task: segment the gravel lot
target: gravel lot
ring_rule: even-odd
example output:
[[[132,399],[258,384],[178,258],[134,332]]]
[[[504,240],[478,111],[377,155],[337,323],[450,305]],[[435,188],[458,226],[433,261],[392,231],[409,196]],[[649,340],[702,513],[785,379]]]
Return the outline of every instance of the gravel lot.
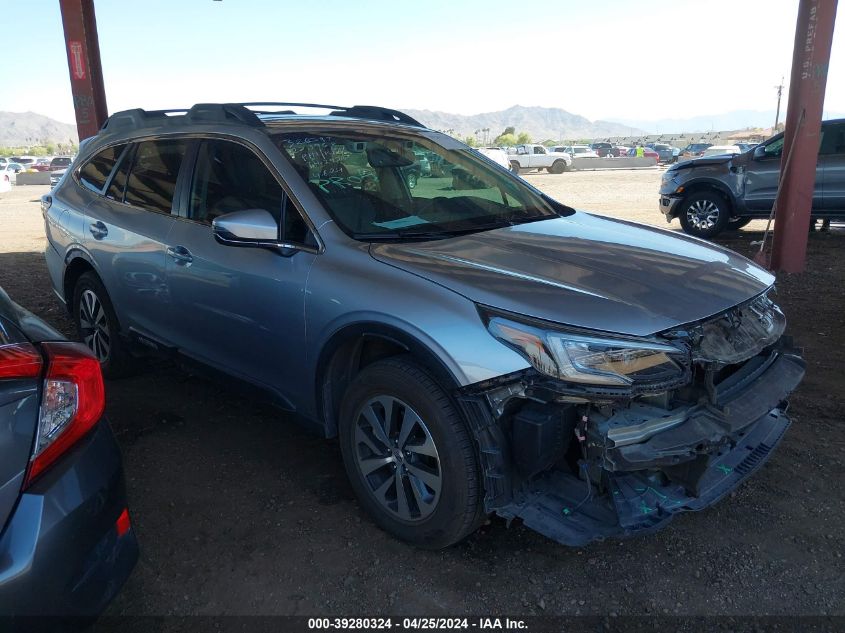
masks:
[[[701,514],[679,516],[668,529],[652,536],[569,550],[517,525],[495,520],[457,547],[434,553],[408,548],[373,526],[354,501],[335,444],[309,435],[275,409],[250,402],[222,386],[191,376],[165,364],[154,364],[139,377],[108,383],[108,415],[123,447],[133,520],[142,548],[142,557],[130,581],[110,609],[109,614],[341,614],[345,615],[574,614],[845,614],[845,563],[843,557],[845,412],[843,332],[845,233],[835,230],[829,234],[811,234],[809,273],[779,279],[779,300],[786,310],[791,332],[806,348],[808,375],[792,402],[793,427],[770,462],[726,501]],[[19,302],[70,335],[70,322],[51,293],[41,252],[45,243],[38,199],[48,188],[31,186],[0,196],[0,284]],[[667,227],[655,206],[660,169],[640,171],[589,172],[526,176],[527,180],[572,206]],[[747,255],[763,223],[756,222],[721,242]]]

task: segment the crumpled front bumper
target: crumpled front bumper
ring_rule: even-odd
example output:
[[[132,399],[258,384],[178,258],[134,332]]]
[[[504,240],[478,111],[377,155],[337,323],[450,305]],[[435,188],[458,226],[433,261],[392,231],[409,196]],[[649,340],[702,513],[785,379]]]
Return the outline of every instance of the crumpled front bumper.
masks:
[[[663,527],[679,512],[702,510],[714,504],[741,483],[766,462],[790,425],[790,419],[781,411],[776,409],[758,419],[734,448],[710,460],[699,482],[699,496],[690,496],[682,484],[659,484],[645,471],[608,474],[611,495],[588,496],[585,482],[558,471],[549,472],[532,486],[532,491],[523,502],[508,509],[513,517],[520,517],[525,525],[562,544],[573,546],[583,546],[594,540],[650,533]]]
[[[664,526],[679,512],[697,511],[713,505],[747,478],[768,459],[790,425],[784,398],[798,385],[804,374],[804,361],[782,344],[767,354],[762,354],[733,375],[714,387],[708,402],[690,406],[677,421],[667,428],[652,433],[645,420],[642,434],[636,423],[624,428],[624,434],[593,433],[593,453],[602,456],[580,463],[583,469],[594,469],[592,478],[576,476],[564,469],[549,469],[524,484],[509,501],[494,509],[507,519],[521,518],[525,525],[563,544],[580,547],[594,540],[652,532]],[[614,428],[614,419],[606,418],[603,428]],[[596,472],[600,472],[601,486],[596,485]]]

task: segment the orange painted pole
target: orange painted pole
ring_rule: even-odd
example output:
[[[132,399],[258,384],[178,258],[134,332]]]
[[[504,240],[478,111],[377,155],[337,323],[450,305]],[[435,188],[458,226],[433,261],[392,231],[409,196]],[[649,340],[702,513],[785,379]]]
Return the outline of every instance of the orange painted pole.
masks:
[[[72,94],[78,133],[80,141],[96,134],[108,116],[93,0],[60,0],[60,4],[66,47]]]
[[[781,179],[776,202],[775,227],[770,266],[772,270],[795,273],[804,271],[820,140],[821,122],[837,5],[837,0],[800,0],[796,29],[788,104],[785,121],[784,144],[781,160]]]

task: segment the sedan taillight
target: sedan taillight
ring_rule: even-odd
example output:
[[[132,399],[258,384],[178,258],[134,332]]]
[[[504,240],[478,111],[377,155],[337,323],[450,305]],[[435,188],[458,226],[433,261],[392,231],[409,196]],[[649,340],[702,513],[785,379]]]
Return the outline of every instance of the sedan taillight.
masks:
[[[104,387],[100,365],[87,348],[81,344],[65,342],[42,343],[42,348],[47,359],[47,369],[45,378],[35,446],[24,485],[27,487],[94,427],[102,415],[105,405]]]
[[[28,343],[22,344],[12,344],[0,346],[0,379],[12,379],[35,378],[41,374],[42,359],[35,347]]]

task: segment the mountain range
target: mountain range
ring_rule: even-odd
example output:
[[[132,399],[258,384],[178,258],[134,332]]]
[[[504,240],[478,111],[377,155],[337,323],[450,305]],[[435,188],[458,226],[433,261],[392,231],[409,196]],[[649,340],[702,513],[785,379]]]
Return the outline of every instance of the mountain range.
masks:
[[[647,120],[639,119],[630,119],[622,117],[614,118],[620,123],[643,129],[652,134],[659,133],[703,132],[716,131],[739,130],[750,128],[770,128],[775,124],[776,110],[735,110],[729,112],[684,118],[671,118]],[[831,111],[825,111],[822,119],[844,118],[845,114]],[[785,119],[785,102],[780,112],[779,122],[783,123]]]
[[[18,113],[14,112],[0,111],[0,147],[27,147],[35,145],[78,143],[77,126],[60,122],[43,115],[32,112]]]
[[[430,110],[402,109],[408,114],[429,127],[439,130],[452,130],[452,133],[463,137],[469,135],[478,136],[483,142],[484,132],[475,133],[488,127],[487,140],[491,141],[508,127],[514,127],[516,132],[528,132],[536,142],[548,139],[589,139],[643,134],[643,130],[626,124],[600,120],[592,121],[584,117],[559,108],[531,107],[516,105],[505,110],[471,115],[462,115]]]

